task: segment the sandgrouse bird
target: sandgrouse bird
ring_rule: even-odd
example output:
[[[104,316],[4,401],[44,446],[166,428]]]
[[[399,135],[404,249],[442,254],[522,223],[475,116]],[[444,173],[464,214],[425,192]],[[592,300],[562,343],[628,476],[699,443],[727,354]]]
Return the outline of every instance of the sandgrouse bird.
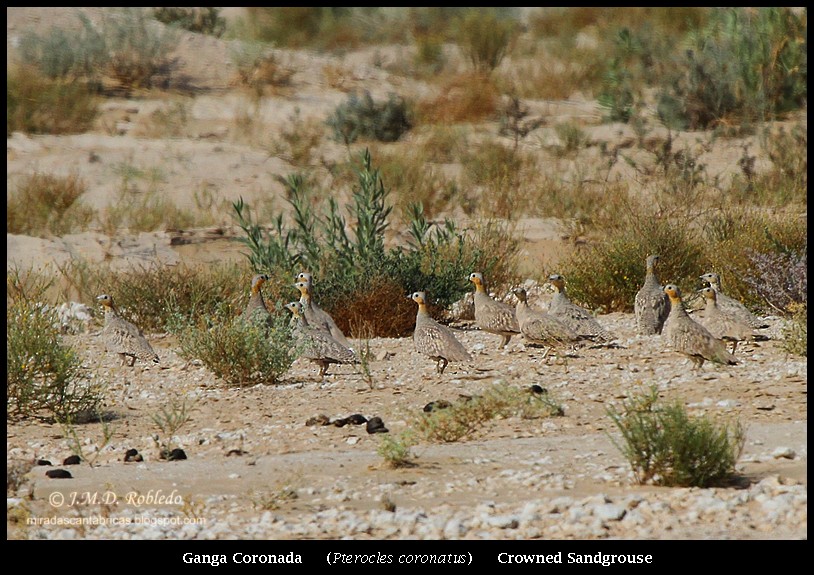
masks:
[[[662,331],[662,336],[667,343],[674,351],[685,355],[691,359],[696,369],[700,369],[706,360],[717,363],[728,365],[733,365],[738,363],[737,359],[727,350],[724,342],[711,334],[708,329],[690,317],[683,306],[680,289],[675,284],[669,284],[663,288],[670,299],[671,309]]]
[[[576,344],[579,340],[578,334],[564,323],[549,313],[531,308],[527,301],[527,291],[519,286],[511,291],[518,299],[516,306],[516,315],[522,335],[529,344],[541,345],[545,348],[543,354],[543,360],[551,349],[559,348],[564,346]]]
[[[731,352],[734,354],[738,344],[741,341],[753,340],[756,336],[753,327],[746,323],[741,316],[721,309],[717,302],[718,294],[712,287],[705,287],[698,291],[704,298],[705,304],[702,314],[696,314],[698,317],[697,321],[703,325],[716,338],[732,343]]]
[[[475,285],[474,302],[476,322],[480,330],[502,336],[498,349],[505,348],[513,335],[520,333],[520,328],[515,313],[515,308],[505,303],[496,301],[489,296],[485,288],[483,275],[478,272],[474,272],[469,275],[469,281]]]
[[[656,269],[660,255],[651,255],[646,258],[646,276],[642,286],[635,296],[634,310],[638,335],[657,335],[661,333],[664,322],[669,314],[670,306],[669,299],[663,290]]]
[[[615,335],[604,328],[588,310],[572,302],[565,291],[565,278],[559,274],[551,274],[548,279],[551,285],[555,288],[556,292],[550,304],[548,313],[554,316],[578,334],[581,339],[587,339],[597,343],[606,343],[616,339]]]
[[[717,306],[726,313],[749,325],[753,328],[758,329],[768,327],[766,323],[761,320],[754,314],[743,304],[737,300],[723,293],[721,287],[721,280],[719,274],[715,273],[706,273],[698,277],[703,281],[707,282],[717,295]],[[703,311],[698,313],[704,313]]]
[[[136,359],[146,362],[159,363],[159,358],[142,332],[137,326],[121,317],[114,303],[113,297],[104,293],[96,298],[104,309],[105,324],[101,334],[107,351],[118,354],[122,365],[134,366]]]
[[[295,301],[284,305],[292,313],[295,320],[293,329],[295,337],[301,346],[301,355],[320,366],[319,377],[324,377],[327,373],[328,367],[332,364],[350,364],[358,362],[356,355],[351,349],[337,341],[329,332],[310,325],[303,311],[302,303]]]
[[[302,272],[297,275],[295,286],[301,293],[300,301],[303,307],[303,313],[310,325],[328,331],[338,342],[347,347],[351,348],[352,346],[348,339],[329,314],[320,308],[313,299],[313,292],[312,275],[306,272]]]
[[[430,315],[427,309],[425,292],[419,291],[412,294],[410,298],[418,304],[415,330],[413,336],[414,344],[416,351],[436,361],[436,371],[442,375],[449,362],[464,362],[471,361],[472,357],[462,344],[455,336],[451,329],[435,321]]]
[[[252,322],[271,324],[272,318],[265,303],[261,290],[264,283],[270,279],[267,274],[258,274],[253,276],[251,286],[251,293],[250,298],[241,316],[246,322]]]

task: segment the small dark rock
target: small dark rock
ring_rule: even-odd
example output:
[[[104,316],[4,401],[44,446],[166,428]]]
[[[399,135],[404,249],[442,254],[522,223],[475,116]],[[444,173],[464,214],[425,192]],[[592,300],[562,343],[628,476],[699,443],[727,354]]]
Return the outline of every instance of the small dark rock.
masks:
[[[543,394],[547,393],[547,389],[542,387],[538,384],[534,384],[530,386],[529,390],[531,393],[538,394]]]
[[[364,415],[356,413],[358,414],[353,414],[347,417],[347,421],[354,425],[361,425],[367,423],[367,419]]]
[[[377,416],[368,420],[366,426],[366,430],[369,434],[378,433],[385,433],[390,432],[385,426],[381,418]]]
[[[51,461],[42,459],[38,459],[36,462],[36,465],[41,466],[50,466],[52,465]]]
[[[341,418],[337,419],[332,422],[334,426],[339,427],[343,427],[348,424],[348,418]]]
[[[77,455],[73,455],[68,457],[63,461],[63,465],[77,465],[81,463],[81,458]]]
[[[59,479],[68,479],[73,478],[70,472],[66,470],[62,469],[56,469],[52,470],[48,470],[45,475],[50,478]]]
[[[186,460],[187,456],[183,449],[177,448],[172,450],[169,454],[167,458],[169,461],[182,460]]]
[[[143,461],[143,456],[135,449],[128,449],[125,454],[124,461],[127,462],[139,462]]]
[[[233,456],[241,456],[245,454],[246,452],[241,449],[233,449],[226,453],[226,457]]]

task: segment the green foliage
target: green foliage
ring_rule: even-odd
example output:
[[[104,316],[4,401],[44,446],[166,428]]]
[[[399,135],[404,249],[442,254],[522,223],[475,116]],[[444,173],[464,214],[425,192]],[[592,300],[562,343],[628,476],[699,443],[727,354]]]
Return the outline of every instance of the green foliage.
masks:
[[[50,235],[57,236],[86,230],[94,216],[94,210],[79,200],[86,190],[85,183],[75,174],[63,177],[35,172],[21,178],[15,189],[9,191],[7,198],[7,233],[46,237]]]
[[[212,314],[220,307],[230,309],[235,316],[247,301],[251,274],[247,267],[227,263],[208,266],[205,272],[198,268],[182,264],[177,266],[152,265],[137,267],[125,271],[115,272],[105,266],[90,266],[81,260],[73,260],[60,268],[62,279],[81,301],[95,301],[95,297],[101,293],[112,293],[119,304],[120,312],[147,332],[161,331],[167,328],[167,323],[173,315],[180,315],[187,319]]]
[[[116,79],[125,89],[151,87],[159,74],[167,74],[170,63],[169,54],[177,44],[177,34],[174,29],[157,26],[145,8],[123,8],[103,13],[100,25],[96,28],[84,14],[76,13],[82,25],[76,32],[53,28],[46,36],[28,31],[22,38],[20,48],[20,55],[23,62],[33,65],[49,78],[83,79],[95,83],[104,75]]]
[[[167,326],[169,331],[177,337],[181,355],[189,360],[198,359],[218,377],[231,386],[243,386],[259,384],[276,384],[289,369],[297,356],[295,343],[291,333],[290,316],[279,304],[272,311],[273,322],[270,327],[248,322],[233,315],[227,306],[222,306],[213,313],[189,318],[179,315],[171,316]]]
[[[497,384],[490,387],[480,394],[452,403],[447,407],[421,413],[409,424],[418,436],[429,441],[449,443],[472,437],[492,420],[500,418],[518,417],[531,419],[564,415],[563,408],[545,393],[541,394],[532,393],[527,389],[522,389],[502,384]]]
[[[272,276],[290,277],[295,269],[307,269],[313,274],[315,297],[321,307],[330,313],[344,332],[363,327],[376,336],[403,336],[409,333],[415,319],[415,306],[404,296],[416,290],[426,290],[439,307],[446,307],[463,296],[470,287],[466,279],[471,270],[477,268],[488,274],[503,265],[509,265],[517,247],[497,225],[490,227],[487,232],[470,238],[448,218],[442,226],[433,228],[427,221],[420,203],[411,207],[410,244],[385,249],[384,234],[390,225],[389,218],[392,208],[387,199],[389,192],[384,186],[379,169],[374,169],[369,151],[364,150],[350,204],[345,208],[351,219],[349,223],[335,198],[330,196],[321,214],[314,211],[311,199],[313,191],[302,175],[291,175],[287,180],[289,202],[293,209],[293,226],[288,226],[281,213],[277,216],[270,231],[253,222],[251,212],[242,200],[233,204],[238,222],[247,237],[241,239],[249,248],[248,258],[255,270],[269,271]]]
[[[645,277],[645,260],[648,255],[654,253],[662,254],[659,273],[662,284],[695,285],[703,267],[704,253],[696,235],[689,226],[689,221],[686,217],[671,225],[659,220],[643,208],[632,208],[633,211],[623,212],[614,224],[603,230],[601,240],[573,252],[560,263],[559,271],[566,279],[568,293],[573,300],[592,309],[598,309],[604,313],[632,311],[636,292],[640,289]]]
[[[15,131],[39,134],[68,134],[85,132],[91,127],[97,115],[97,99],[85,85],[58,79],[50,79],[42,76],[34,69],[25,67],[10,69],[7,73],[7,137]]]
[[[174,25],[189,31],[211,35],[220,38],[226,30],[226,21],[220,15],[221,8],[209,7],[196,7],[192,8],[178,7],[159,7],[153,9],[153,18],[165,24]]]
[[[458,41],[467,56],[472,64],[475,71],[481,73],[489,73],[500,65],[508,50],[516,30],[517,25],[515,20],[501,16],[498,10],[482,9],[467,11],[460,24]]]
[[[792,315],[791,319],[785,325],[782,330],[783,340],[783,348],[790,353],[804,357],[807,357],[807,304],[792,304],[789,309]]]
[[[807,38],[805,18],[789,7],[770,8],[728,8],[715,10],[706,26],[692,31],[689,37],[690,47],[682,52],[677,68],[662,88],[659,96],[658,113],[666,125],[680,129],[703,129],[734,121],[751,123],[769,120],[804,105],[807,97]]]
[[[414,434],[409,430],[398,435],[390,433],[382,435],[380,442],[377,448],[377,454],[381,456],[390,467],[395,468],[399,468],[408,467],[413,465],[413,455],[410,448],[415,445],[416,439]]]
[[[57,27],[52,27],[47,34],[42,35],[31,31],[25,31],[21,36],[19,47],[19,55],[23,63],[38,70],[43,76],[52,80],[74,80],[83,79],[95,81],[109,61],[105,40],[102,32],[97,29],[83,13],[76,12],[81,25],[75,31]]]
[[[333,114],[325,123],[333,130],[334,139],[347,145],[354,142],[359,138],[370,139],[385,142],[395,142],[412,127],[405,101],[400,97],[392,93],[388,97],[387,101],[379,103],[375,102],[369,92],[365,90],[361,95],[355,92],[348,95],[347,101],[336,108]]]
[[[7,271],[7,293],[9,297],[7,304],[7,419],[12,420],[31,417],[64,422],[96,411],[102,402],[102,389],[84,379],[81,359],[74,349],[64,343],[58,331],[59,322],[55,310],[41,302],[50,283],[36,280],[32,283],[17,270]]]
[[[709,487],[727,484],[734,476],[736,463],[742,451],[746,433],[738,421],[732,425],[719,425],[705,417],[690,417],[681,403],[675,402],[664,405],[658,403],[658,389],[653,385],[649,391],[640,393],[623,402],[621,412],[612,406],[607,409],[607,413],[622,434],[622,443],[612,438],[617,447],[627,459],[640,484],[652,483],[670,487]]]

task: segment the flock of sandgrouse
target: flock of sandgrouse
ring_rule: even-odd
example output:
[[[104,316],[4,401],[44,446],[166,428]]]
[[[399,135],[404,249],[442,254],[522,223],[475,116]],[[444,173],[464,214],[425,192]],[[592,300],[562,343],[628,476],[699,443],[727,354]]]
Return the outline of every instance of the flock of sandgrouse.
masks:
[[[637,333],[644,336],[660,334],[671,349],[690,358],[698,370],[706,361],[732,365],[738,363],[734,353],[738,343],[759,337],[755,330],[766,326],[742,304],[722,293],[719,274],[708,273],[699,277],[710,286],[699,290],[705,301],[703,309],[688,313],[682,303],[682,295],[678,286],[671,284],[662,287],[657,274],[658,254],[646,258],[646,276],[642,287],[635,296],[634,307]],[[518,303],[514,307],[489,297],[482,273],[472,272],[468,278],[474,285],[475,322],[482,331],[501,336],[498,349],[505,348],[513,335],[521,334],[527,345],[545,348],[541,359],[546,358],[551,350],[572,349],[589,343],[609,345],[617,337],[599,323],[592,313],[569,300],[565,287],[565,279],[559,274],[551,274],[547,279],[556,291],[546,312],[530,307],[524,288],[512,289]],[[297,275],[295,286],[302,297],[284,306],[292,313],[292,326],[302,356],[319,365],[319,375],[323,378],[331,364],[350,364],[360,362],[349,341],[331,317],[312,300],[312,275],[304,272]],[[418,290],[409,296],[418,306],[413,340],[416,351],[435,361],[438,374],[442,374],[449,362],[472,362],[472,355],[456,337],[453,329],[434,320],[427,310],[427,294]],[[118,354],[123,365],[134,366],[136,360],[159,363],[159,358],[139,328],[119,315],[110,294],[96,297],[106,312],[102,336],[107,351]],[[273,319],[263,299],[261,288],[270,276],[259,273],[252,278],[250,298],[241,316],[246,321],[270,325]]]

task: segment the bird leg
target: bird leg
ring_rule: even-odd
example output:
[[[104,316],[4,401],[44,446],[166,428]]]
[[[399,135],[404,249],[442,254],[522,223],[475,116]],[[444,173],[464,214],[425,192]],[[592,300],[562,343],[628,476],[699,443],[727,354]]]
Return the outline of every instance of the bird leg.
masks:
[[[511,338],[511,335],[507,335],[503,334],[502,337],[501,341],[498,347],[498,349],[502,349],[506,347],[506,346],[509,342]]]
[[[443,372],[449,361],[445,358],[441,357],[438,361],[436,368],[436,369],[439,374],[443,374]]]

